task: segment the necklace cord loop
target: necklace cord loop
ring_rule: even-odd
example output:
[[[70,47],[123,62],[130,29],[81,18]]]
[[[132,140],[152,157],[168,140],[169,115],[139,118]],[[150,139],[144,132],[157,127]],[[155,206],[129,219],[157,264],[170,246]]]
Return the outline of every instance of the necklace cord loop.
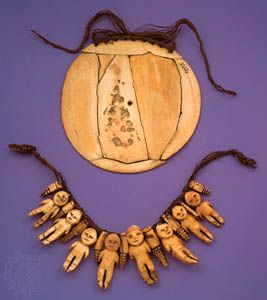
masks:
[[[173,207],[183,200],[183,196],[185,192],[189,190],[189,183],[194,180],[201,169],[202,169],[212,162],[223,157],[231,155],[238,160],[241,164],[245,166],[253,169],[257,168],[257,164],[255,160],[246,156],[241,152],[236,149],[232,149],[224,151],[218,151],[212,152],[204,157],[196,166],[192,174],[189,178],[183,190],[182,194],[175,199],[164,212],[158,220],[162,221],[162,215],[166,213],[171,213]],[[50,169],[55,175],[58,181],[60,181],[64,188],[70,193],[71,197],[75,203],[76,207],[81,210],[83,214],[83,218],[88,224],[88,226],[95,228],[98,233],[101,233],[104,229],[100,228],[85,212],[83,208],[79,205],[77,201],[69,190],[64,179],[63,175],[59,171],[37,152],[37,150],[35,146],[27,144],[9,144],[8,147],[12,150],[19,153],[24,154],[31,154],[44,165]],[[151,227],[155,228],[158,223],[156,223]]]
[[[92,17],[87,23],[82,40],[77,48],[72,49],[64,47],[56,43],[52,42],[45,37],[34,30],[30,30],[33,33],[45,43],[55,48],[71,54],[75,54],[80,52],[88,41],[91,39],[96,46],[102,42],[106,43],[110,41],[124,40],[128,39],[133,40],[139,40],[153,44],[156,44],[167,49],[171,52],[176,48],[176,36],[180,33],[182,25],[186,25],[195,35],[199,43],[200,51],[204,61],[208,78],[211,84],[219,91],[231,95],[238,95],[235,91],[226,89],[216,83],[212,76],[207,55],[204,48],[204,44],[196,27],[191,21],[185,18],[180,19],[170,26],[162,26],[148,25],[143,28],[143,31],[129,31],[126,26],[123,20],[109,10],[101,10]],[[110,20],[115,30],[105,29],[98,29],[92,30],[92,28],[98,20],[105,18]]]
[[[15,151],[21,154],[30,154],[32,155],[44,165],[50,169],[54,174],[56,177],[57,181],[59,181],[65,189],[67,186],[64,177],[61,172],[60,172],[43,157],[38,153],[36,147],[32,145],[26,144],[20,144],[22,145],[14,144],[10,144],[8,145],[10,149]]]

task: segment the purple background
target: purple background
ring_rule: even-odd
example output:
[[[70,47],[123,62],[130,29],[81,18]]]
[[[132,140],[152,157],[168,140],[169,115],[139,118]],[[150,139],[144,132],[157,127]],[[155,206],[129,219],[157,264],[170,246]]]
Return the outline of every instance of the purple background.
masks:
[[[266,111],[267,107],[266,94],[267,6],[265,1],[166,0],[162,1],[90,1],[86,0],[66,1],[2,1],[0,24],[1,40],[0,89],[1,109],[0,113],[1,131],[1,216],[0,220],[1,236],[1,299],[74,299],[160,299],[173,297],[191,299],[267,300],[266,274],[267,270],[266,212],[267,208],[266,187]],[[203,106],[199,125],[193,137],[186,146],[163,166],[148,172],[131,175],[116,174],[98,169],[78,155],[65,136],[60,117],[60,95],[64,75],[75,57],[48,47],[33,36],[29,30],[33,28],[65,46],[74,47],[79,43],[87,20],[100,9],[110,9],[119,14],[131,29],[146,23],[169,25],[179,18],[186,17],[194,22],[203,38],[210,61],[214,77],[222,86],[238,90],[238,97],[233,97],[219,93],[208,82],[204,66],[195,38],[189,30],[183,29],[177,41],[179,50],[195,71],[201,85]],[[68,252],[67,245],[56,244],[46,248],[39,243],[37,236],[48,224],[38,230],[33,229],[33,219],[27,218],[27,212],[38,205],[40,191],[53,180],[52,174],[33,159],[16,155],[7,149],[7,143],[30,143],[36,145],[42,154],[65,174],[71,189],[81,204],[99,225],[115,231],[122,231],[132,224],[143,226],[153,223],[173,198],[178,195],[197,161],[211,151],[236,147],[259,162],[259,168],[254,171],[244,168],[231,158],[226,158],[211,165],[200,175],[198,179],[213,190],[211,200],[226,220],[226,225],[220,230],[209,227],[217,235],[214,242],[210,247],[192,238],[187,246],[200,257],[201,263],[196,267],[185,266],[169,258],[169,267],[164,269],[156,263],[160,281],[153,287],[146,286],[141,280],[132,261],[124,271],[117,271],[108,291],[99,290],[96,285],[96,265],[91,256],[76,272],[69,274],[62,272],[62,264]]]

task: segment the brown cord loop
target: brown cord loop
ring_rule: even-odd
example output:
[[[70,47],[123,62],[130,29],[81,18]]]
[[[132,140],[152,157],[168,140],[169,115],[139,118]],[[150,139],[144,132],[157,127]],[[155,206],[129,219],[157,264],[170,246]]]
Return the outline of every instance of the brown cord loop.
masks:
[[[213,152],[204,157],[196,166],[192,174],[189,178],[185,187],[183,191],[189,190],[188,189],[188,185],[190,181],[195,180],[196,177],[200,170],[215,160],[230,155],[238,159],[239,162],[243,165],[249,167],[253,169],[257,168],[257,164],[255,160],[246,156],[241,152],[236,149],[229,149],[231,150],[223,151],[219,151]]]
[[[235,149],[231,149],[226,151],[220,151],[212,152],[203,158],[196,166],[192,174],[189,178],[180,196],[179,196],[174,200],[172,202],[164,212],[159,219],[159,222],[164,222],[162,215],[166,213],[171,213],[173,207],[179,203],[183,202],[183,197],[184,193],[188,190],[188,185],[190,181],[194,180],[199,171],[213,161],[222,157],[230,155],[237,158],[241,164],[254,169],[258,166],[255,160],[246,156],[241,152]],[[36,147],[29,145],[23,144],[21,145],[13,144],[8,145],[10,149],[23,154],[32,154],[43,164],[53,171],[56,176],[57,180],[60,180],[64,187],[66,191],[70,193],[71,198],[74,202],[77,209],[81,210],[83,215],[83,219],[87,221],[88,226],[95,228],[98,233],[100,233],[104,230],[95,223],[85,212],[69,190],[63,178],[63,175],[37,152]],[[158,222],[151,226],[155,228]]]
[[[82,219],[86,220],[88,224],[88,226],[95,228],[98,233],[98,234],[102,232],[104,230],[101,228],[96,224],[94,222],[85,212],[74,197],[68,188],[63,176],[61,172],[60,172],[43,157],[40,154],[37,150],[35,146],[24,144],[18,145],[20,144],[9,144],[8,147],[12,150],[22,154],[31,154],[39,161],[44,165],[50,169],[55,175],[57,180],[61,183],[64,189],[65,190],[69,193],[72,200],[75,204],[75,207],[81,211],[83,215]]]
[[[223,157],[230,155],[237,158],[240,163],[245,166],[249,167],[253,169],[257,168],[257,164],[255,160],[246,156],[241,152],[235,149],[231,149],[229,150],[212,152],[204,157],[196,166],[192,174],[189,178],[185,186],[184,186],[182,194],[177,197],[168,207],[164,212],[164,214],[167,213],[171,213],[173,207],[177,205],[182,202],[184,197],[184,193],[190,190],[189,185],[190,182],[194,180],[195,181],[197,175],[201,169],[202,169],[212,162]],[[162,220],[162,217],[160,217],[160,220]]]
[[[52,165],[44,158],[38,153],[36,147],[28,144],[20,144],[22,145],[16,144],[9,144],[8,146],[10,149],[22,154],[31,154],[44,165],[48,167],[55,175],[58,182],[59,181],[65,189],[66,188],[67,188],[65,180],[63,175]]]
[[[129,31],[126,27],[122,19],[109,10],[102,10],[95,14],[87,23],[83,37],[78,47],[74,49],[70,49],[50,41],[45,37],[34,30],[30,30],[45,43],[55,48],[71,54],[75,54],[81,51],[90,38],[91,38],[94,44],[98,45],[99,43],[113,41],[129,39],[132,40],[139,40],[153,44],[156,44],[167,49],[171,52],[175,49],[176,45],[175,40],[181,29],[181,25],[187,25],[194,33],[200,45],[200,51],[205,63],[208,78],[212,85],[219,91],[231,95],[238,95],[235,91],[225,89],[220,85],[216,83],[212,76],[207,55],[205,51],[203,42],[194,24],[190,20],[183,18],[179,20],[169,27],[151,25],[147,26],[141,31]],[[92,30],[92,28],[98,20],[105,17],[108,18],[112,23],[115,29],[116,30],[102,29],[98,29]]]

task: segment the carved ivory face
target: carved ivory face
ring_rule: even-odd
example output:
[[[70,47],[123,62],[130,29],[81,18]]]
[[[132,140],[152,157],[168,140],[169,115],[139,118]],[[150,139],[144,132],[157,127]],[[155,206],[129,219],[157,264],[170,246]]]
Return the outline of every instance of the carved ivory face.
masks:
[[[110,250],[111,251],[117,251],[119,249],[120,245],[120,239],[118,235],[114,233],[110,233],[112,234],[109,234],[106,238],[104,242],[106,249]]]
[[[170,225],[163,223],[165,224],[159,224],[156,226],[156,230],[157,234],[161,239],[170,238],[173,234],[173,230],[170,226]]]
[[[185,219],[187,215],[187,211],[186,210],[183,206],[178,205],[174,207],[173,207],[172,211],[173,217],[177,219],[177,220],[181,220]]]
[[[81,235],[81,239],[82,243],[88,246],[89,246],[95,243],[97,239],[97,233],[95,229],[93,228],[88,228],[84,230]]]
[[[54,196],[53,200],[56,205],[60,206],[64,206],[68,201],[70,196],[67,192],[63,191],[58,191],[60,192],[57,192]]]
[[[144,239],[144,235],[142,231],[139,227],[135,226],[130,226],[132,227],[129,227],[126,234],[129,244],[133,246],[137,246],[141,245]]]
[[[77,224],[81,219],[82,215],[82,212],[79,210],[75,209],[70,211],[69,211],[66,216],[66,218],[67,222],[73,225]]]
[[[200,205],[201,201],[201,197],[198,192],[192,191],[188,191],[190,192],[186,192],[184,197],[186,202],[189,206],[195,207],[199,205]]]

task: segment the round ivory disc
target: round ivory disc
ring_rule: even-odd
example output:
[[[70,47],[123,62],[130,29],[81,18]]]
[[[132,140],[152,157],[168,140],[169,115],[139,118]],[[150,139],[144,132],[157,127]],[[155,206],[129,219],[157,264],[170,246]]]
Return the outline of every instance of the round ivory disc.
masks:
[[[67,135],[74,148],[85,158],[98,167],[111,171],[125,173],[142,172],[159,166],[185,145],[192,135],[195,129],[199,119],[201,104],[200,89],[196,78],[192,70],[185,60],[176,52],[169,53],[166,49],[140,41],[119,41],[115,42],[102,43],[97,46],[89,45],[71,65],[66,75],[63,87],[61,109],[63,125]]]

